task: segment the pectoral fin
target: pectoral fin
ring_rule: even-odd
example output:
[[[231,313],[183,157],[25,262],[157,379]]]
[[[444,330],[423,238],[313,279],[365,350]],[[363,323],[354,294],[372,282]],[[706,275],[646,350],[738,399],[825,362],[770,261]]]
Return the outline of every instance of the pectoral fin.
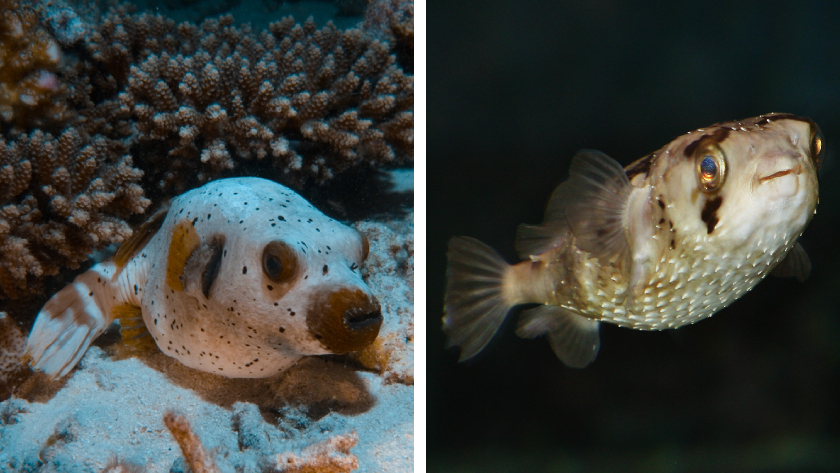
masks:
[[[810,274],[811,268],[811,263],[807,254],[798,241],[782,261],[772,270],[771,275],[779,277],[795,277],[798,281],[802,282],[807,279]]]
[[[517,233],[516,248],[521,258],[542,253],[563,243],[569,233],[574,235],[577,247],[599,258],[608,259],[614,256],[627,257],[629,248],[625,226],[625,217],[632,188],[624,170],[617,162],[599,151],[582,150],[573,158],[570,170],[570,177],[555,190],[548,203],[543,224],[538,226],[521,225]]]
[[[614,255],[626,255],[629,247],[625,229],[625,217],[632,188],[623,168],[617,162],[601,152],[590,150],[583,150],[574,157],[570,171],[570,178],[567,182],[569,201],[566,207],[566,217],[576,238],[576,244],[580,249],[590,253],[599,258],[608,258]]]
[[[590,364],[596,357],[600,347],[599,330],[599,322],[574,313],[558,306],[544,305],[521,313],[516,334],[523,338],[535,338],[542,335],[547,335],[552,349],[561,361],[568,366],[574,368],[583,368]]]
[[[119,320],[120,326],[120,334],[123,341],[126,345],[136,348],[143,349],[156,347],[156,345],[143,320],[141,308],[130,304],[122,304],[112,308],[112,314],[113,318]]]

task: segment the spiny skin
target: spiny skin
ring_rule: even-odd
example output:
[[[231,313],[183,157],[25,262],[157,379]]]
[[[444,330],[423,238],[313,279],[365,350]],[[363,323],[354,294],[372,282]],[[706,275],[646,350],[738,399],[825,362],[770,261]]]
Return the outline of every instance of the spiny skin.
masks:
[[[710,316],[749,291],[779,263],[794,245],[815,212],[818,186],[815,161],[811,157],[812,123],[780,114],[721,124],[684,135],[656,152],[624,168],[633,187],[629,200],[627,231],[630,236],[631,268],[619,256],[603,261],[579,249],[574,234],[570,232],[558,248],[531,257],[532,261],[521,263],[515,285],[520,303],[533,302],[557,305],[594,319],[643,330],[658,330],[682,326]],[[726,179],[718,191],[706,192],[698,188],[696,159],[691,147],[697,148],[699,140],[718,146],[726,157]],[[638,271],[638,280],[633,284],[633,271]]]
[[[736,122],[724,123],[683,135],[658,151],[624,168],[603,153],[585,149],[572,159],[569,178],[552,193],[541,225],[520,225],[514,245],[523,262],[510,266],[490,247],[470,237],[454,237],[449,243],[447,289],[444,304],[443,328],[451,344],[461,347],[461,361],[475,356],[487,345],[513,306],[531,302],[542,306],[521,312],[516,334],[529,339],[546,335],[555,354],[569,367],[583,368],[594,360],[600,347],[599,325],[602,321],[647,331],[678,327],[709,317],[744,294],[771,271],[778,276],[794,276],[803,281],[811,270],[807,256],[796,242],[815,212],[818,191],[817,170],[823,145],[820,130],[811,120],[786,114],[772,114]]]
[[[149,229],[147,242],[140,231],[137,252],[121,267],[120,253],[79,276],[74,283],[56,294],[40,312],[28,341],[27,356],[33,368],[55,376],[64,376],[78,361],[91,341],[104,331],[114,318],[119,316],[124,330],[127,324],[120,314],[137,312],[155,343],[164,353],[193,368],[230,377],[267,377],[285,369],[302,356],[357,351],[374,341],[382,321],[379,305],[358,271],[367,254],[367,242],[359,232],[324,215],[296,193],[276,183],[255,177],[217,180],[174,199],[161,223]],[[191,239],[172,238],[192,231]],[[184,251],[187,257],[172,257]]]

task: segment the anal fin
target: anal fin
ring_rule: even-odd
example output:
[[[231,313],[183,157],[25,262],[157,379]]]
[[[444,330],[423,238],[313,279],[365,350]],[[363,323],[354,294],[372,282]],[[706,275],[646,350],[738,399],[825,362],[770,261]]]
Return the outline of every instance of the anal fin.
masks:
[[[112,308],[112,316],[120,322],[120,333],[123,343],[133,348],[145,350],[146,349],[154,348],[156,345],[143,320],[141,308],[131,304],[122,304]]]
[[[525,311],[521,313],[516,333],[519,337],[532,339],[542,335],[547,335],[552,349],[561,361],[568,366],[574,368],[583,368],[590,364],[596,357],[600,347],[599,328],[599,321],[590,319],[558,306],[546,305],[537,308]]]

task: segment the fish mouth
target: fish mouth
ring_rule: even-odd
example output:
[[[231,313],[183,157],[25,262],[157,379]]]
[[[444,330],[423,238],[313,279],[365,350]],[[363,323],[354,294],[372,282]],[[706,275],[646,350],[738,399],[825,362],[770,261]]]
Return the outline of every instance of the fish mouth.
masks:
[[[765,176],[759,177],[759,183],[764,183],[790,174],[794,174],[798,175],[801,171],[801,165],[797,164],[795,167],[775,172],[771,174]]]

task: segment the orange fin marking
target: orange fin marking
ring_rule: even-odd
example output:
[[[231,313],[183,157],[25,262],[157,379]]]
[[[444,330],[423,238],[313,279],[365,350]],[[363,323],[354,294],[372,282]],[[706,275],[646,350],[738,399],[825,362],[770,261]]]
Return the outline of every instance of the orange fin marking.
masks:
[[[123,343],[131,347],[141,349],[152,348],[156,345],[147,329],[142,316],[141,308],[130,304],[122,304],[112,308],[111,312],[114,319],[120,320],[120,333]]]
[[[181,278],[188,259],[191,255],[200,245],[200,239],[192,223],[187,219],[182,219],[174,227],[168,252],[166,276],[167,285],[172,289],[178,291],[184,291],[183,281]]]
[[[122,270],[128,262],[132,259],[144,248],[151,238],[155,235],[162,225],[168,212],[169,203],[167,203],[153,215],[135,231],[129,239],[122,243],[115,253],[114,258],[118,271]]]

